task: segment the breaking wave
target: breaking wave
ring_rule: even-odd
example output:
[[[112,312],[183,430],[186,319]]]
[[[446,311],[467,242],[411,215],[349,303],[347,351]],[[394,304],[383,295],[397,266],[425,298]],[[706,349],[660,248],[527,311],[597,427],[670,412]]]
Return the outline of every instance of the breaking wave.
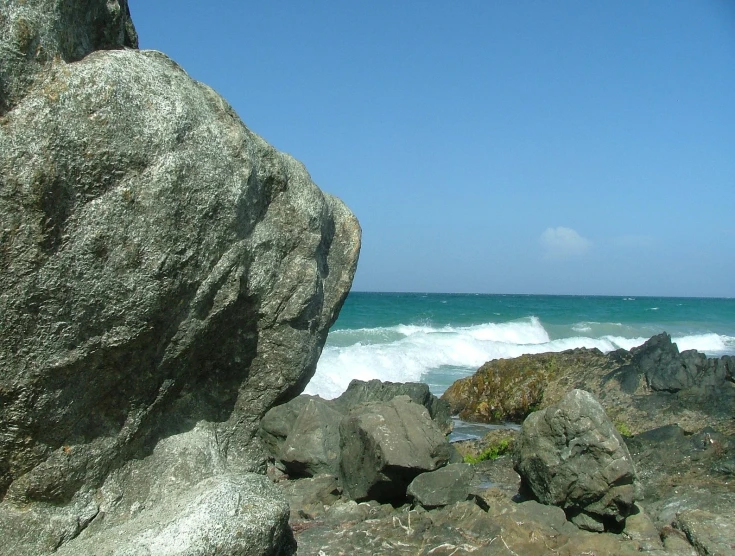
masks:
[[[554,332],[560,337],[552,338],[537,316],[504,323],[491,323],[462,327],[451,326],[437,327],[417,325],[400,325],[391,327],[337,330],[331,331],[314,375],[305,392],[320,395],[325,398],[334,398],[345,390],[352,379],[368,380],[373,379],[397,382],[422,381],[427,373],[444,367],[464,370],[465,375],[471,374],[484,363],[492,359],[516,357],[525,354],[562,351],[582,347],[599,349],[605,353],[620,348],[628,350],[645,342],[655,331],[637,336],[635,330],[617,323],[579,323]],[[715,356],[735,352],[735,338],[716,334],[700,334],[673,338],[681,350],[693,349]]]

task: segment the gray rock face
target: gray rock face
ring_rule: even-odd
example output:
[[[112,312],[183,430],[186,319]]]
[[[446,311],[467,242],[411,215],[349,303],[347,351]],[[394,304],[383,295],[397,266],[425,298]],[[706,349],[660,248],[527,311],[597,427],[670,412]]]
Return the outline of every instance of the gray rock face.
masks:
[[[454,463],[431,472],[423,473],[415,478],[408,487],[407,494],[426,509],[445,506],[467,500],[474,475],[474,468],[471,464],[459,463]]]
[[[735,549],[735,520],[730,516],[716,515],[706,511],[698,510],[687,510],[677,514],[674,525],[686,535],[699,554],[714,555],[721,555],[732,554]]]
[[[137,37],[129,12],[127,0],[112,0],[105,2],[94,0],[39,0],[22,2],[15,0],[0,0],[0,49],[3,63],[0,67],[0,117],[21,100],[45,65],[57,58],[66,62],[78,61],[88,54],[96,50],[120,49],[124,47],[137,48]]]
[[[449,434],[452,430],[453,424],[448,402],[438,398],[431,393],[427,384],[421,383],[403,383],[383,382],[376,379],[368,381],[355,380],[351,381],[346,391],[333,401],[335,408],[346,414],[350,408],[360,403],[378,401],[389,401],[398,395],[408,395],[412,401],[425,407],[444,433]]]
[[[337,399],[325,400],[317,396],[301,395],[283,404],[271,408],[262,419],[259,432],[261,438],[273,458],[282,462],[290,476],[311,476],[322,473],[338,475],[340,440],[339,422],[355,407],[365,402],[389,401],[400,395],[408,396],[413,402],[425,407],[434,421],[445,435],[451,432],[452,424],[448,404],[431,394],[427,385],[420,383],[394,383],[375,380],[367,381],[353,380],[346,391]]]
[[[160,439],[193,431],[197,423],[209,424],[212,455],[204,464],[211,477],[264,469],[264,454],[255,436],[259,420],[275,402],[297,395],[312,376],[324,342],[351,285],[361,241],[358,221],[340,201],[318,190],[301,164],[274,149],[246,128],[224,100],[161,53],[130,50],[93,50],[136,45],[125,1],[80,0],[68,2],[35,0],[27,2],[0,1],[2,114],[0,118],[0,538],[24,524],[17,507],[49,512],[46,526],[32,531],[37,539],[47,534],[52,549],[62,545],[99,519],[86,502],[122,468],[151,454]]]
[[[636,494],[636,474],[632,459],[622,438],[611,423],[602,407],[591,394],[581,390],[573,390],[557,404],[527,416],[516,440],[514,456],[514,468],[541,503],[561,506],[574,523],[584,529],[601,531],[607,528],[620,528],[625,518],[632,510]]]
[[[292,430],[295,423],[304,407],[313,400],[325,401],[317,397],[303,394],[292,399],[285,403],[272,407],[264,416],[260,423],[259,435],[263,443],[273,457],[276,458],[280,457],[282,447],[286,439]]]
[[[339,425],[343,417],[341,413],[334,410],[322,400],[317,399],[308,401],[296,419],[292,429],[281,447],[279,460],[284,463],[288,472],[300,476],[312,476],[326,473],[336,476],[338,472],[340,449]]]
[[[405,496],[407,487],[414,478],[421,473],[434,470],[446,464],[450,457],[450,447],[446,438],[424,407],[411,401],[408,396],[399,396],[387,402],[372,402],[356,406],[340,423],[341,448],[340,477],[343,488],[352,500],[402,501]]]

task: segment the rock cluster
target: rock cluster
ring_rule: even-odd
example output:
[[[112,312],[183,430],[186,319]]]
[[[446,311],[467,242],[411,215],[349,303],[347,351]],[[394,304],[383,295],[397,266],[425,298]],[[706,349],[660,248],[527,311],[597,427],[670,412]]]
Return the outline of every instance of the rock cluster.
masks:
[[[291,504],[291,523],[301,554],[340,553],[401,554],[634,554],[647,553],[679,555],[728,554],[735,552],[735,498],[732,487],[735,468],[735,444],[731,409],[735,395],[731,358],[708,359],[693,351],[680,354],[667,335],[659,335],[637,349],[605,355],[594,350],[576,350],[559,354],[541,354],[501,362],[497,367],[525,366],[528,371],[517,383],[520,389],[527,380],[539,384],[541,396],[520,429],[493,430],[483,440],[467,441],[458,451],[473,457],[474,465],[452,464],[419,474],[407,488],[407,504],[352,501],[335,475],[279,482]],[[521,396],[502,398],[490,391],[487,407],[498,402],[510,407]],[[501,446],[513,446],[513,458],[507,455],[485,460],[480,454],[502,454]],[[669,376],[662,389],[653,377]],[[545,372],[546,385],[537,377]]]
[[[668,334],[661,333],[631,351],[619,350],[605,354],[596,349],[581,348],[557,353],[526,355],[513,359],[500,359],[486,363],[472,376],[456,381],[441,397],[449,403],[453,413],[468,421],[485,422],[520,422],[532,412],[559,402],[571,389],[580,388],[589,391],[598,399],[614,423],[623,425],[630,433],[642,432],[657,426],[679,423],[693,429],[700,429],[707,425],[727,427],[735,410],[735,357],[709,358],[693,350],[681,352]]]
[[[451,426],[446,405],[428,392],[426,385],[411,383],[402,384],[376,381],[365,382],[354,379],[343,395],[334,400],[324,400],[318,397],[301,396],[269,411],[261,421],[261,435],[273,456],[290,476],[314,476],[325,473],[337,477],[345,494],[355,501],[372,500],[395,503],[405,501],[407,489],[413,480],[422,473],[435,470],[447,464],[453,455],[445,433]],[[435,411],[435,419],[431,417],[430,408]]]
[[[262,479],[266,455],[256,435],[260,419],[272,405],[297,395],[312,376],[330,325],[334,322],[352,282],[360,245],[360,225],[340,200],[319,191],[300,162],[276,150],[245,127],[229,105],[210,88],[191,79],[175,62],[158,52],[136,50],[137,41],[125,0],[39,0],[31,2],[0,2],[0,418],[0,533],[4,550],[16,554],[83,553],[92,545],[97,553],[157,553],[155,538],[176,538],[171,553],[204,554],[225,546],[232,554],[288,553],[287,506]]]

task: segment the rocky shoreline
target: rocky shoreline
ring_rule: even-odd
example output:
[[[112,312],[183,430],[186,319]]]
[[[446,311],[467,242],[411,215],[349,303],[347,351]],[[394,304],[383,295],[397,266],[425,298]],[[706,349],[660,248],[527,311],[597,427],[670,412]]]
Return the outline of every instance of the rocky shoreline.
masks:
[[[265,556],[361,554],[734,554],[735,467],[733,358],[709,359],[695,352],[680,353],[664,334],[631,351],[578,350],[490,362],[436,399],[425,384],[355,383],[336,401],[298,395],[313,376],[326,338],[352,285],[361,243],[360,223],[342,202],[318,189],[301,163],[275,149],[245,126],[226,101],[160,52],[140,50],[126,0],[3,2],[0,24],[0,420],[0,552],[21,556],[56,555],[93,556],[210,555]],[[473,421],[524,423],[474,441],[449,442],[453,413]]]
[[[709,359],[695,352],[680,353],[667,334],[660,334],[636,349],[610,353],[581,349],[489,362],[471,377],[456,382],[439,401],[429,395],[426,385],[353,381],[343,397],[330,401],[304,395],[267,413],[260,430],[265,438],[280,430],[280,444],[271,441],[271,476],[290,502],[290,522],[300,554],[625,554],[629,553],[690,554],[735,554],[735,443],[732,406],[735,399],[734,358]],[[524,425],[491,431],[484,438],[451,443],[445,460],[419,466],[420,450],[411,440],[411,426],[405,425],[400,411],[388,411],[385,404],[398,402],[423,408],[424,421],[445,432],[449,413],[484,422],[515,422]],[[391,419],[349,432],[350,436],[375,437],[378,429],[390,430],[390,438],[417,457],[409,462],[405,454],[390,462],[397,447],[390,446],[378,457],[364,455],[382,449],[364,442],[362,455],[339,453],[346,443],[338,436],[349,431],[334,423],[369,406]],[[385,484],[377,492],[393,491],[389,500],[345,486],[344,466],[366,477],[380,475]],[[540,476],[537,454],[545,454],[546,465],[555,466],[548,477]],[[278,456],[296,453],[294,440],[301,439],[303,463]],[[611,442],[618,444],[619,456],[606,446],[601,460],[589,456]],[[601,487],[595,469],[616,470]],[[303,417],[321,406],[325,423]],[[566,474],[575,487],[550,485]],[[274,418],[290,412],[290,426]],[[552,430],[565,430],[565,442],[554,437]],[[331,464],[316,463],[332,450]],[[528,485],[535,480],[546,485],[538,490]],[[583,444],[576,457],[568,447]],[[577,415],[558,424],[559,415]],[[407,467],[397,472],[398,460]],[[562,448],[554,457],[555,445]]]

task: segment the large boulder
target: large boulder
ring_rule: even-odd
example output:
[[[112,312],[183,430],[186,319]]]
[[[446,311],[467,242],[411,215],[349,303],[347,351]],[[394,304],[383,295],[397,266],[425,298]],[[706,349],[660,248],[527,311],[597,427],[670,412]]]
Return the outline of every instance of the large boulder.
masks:
[[[557,404],[527,416],[516,440],[514,455],[514,467],[521,477],[524,484],[540,502],[562,507],[573,522],[582,528],[590,530],[622,529],[625,517],[633,511],[636,494],[636,473],[631,456],[622,438],[610,421],[601,405],[587,391],[573,390]]]
[[[431,471],[443,466],[449,461],[451,454],[450,446],[445,436],[430,416],[426,408],[413,402],[408,396],[398,396],[387,402],[370,402],[356,406],[340,423],[341,448],[340,465],[340,477],[345,493],[354,500],[403,501],[408,486],[415,477],[426,471]]]
[[[666,333],[662,333],[651,338],[641,346],[631,349],[633,372],[644,375],[648,386],[655,391],[678,392],[685,389],[696,387],[700,390],[706,390],[719,385],[727,380],[732,381],[735,364],[731,356],[725,356],[719,359],[708,358],[695,350],[688,350],[680,353],[676,344],[672,342],[670,335]]]
[[[0,0],[0,49],[3,53],[0,68],[0,117],[14,107],[34,84],[35,79],[55,57],[68,63],[77,61],[96,50],[120,49],[126,47],[137,48],[137,35],[130,16],[127,0],[112,0],[104,2],[97,0],[48,0],[22,2],[14,0]]]
[[[382,382],[378,380],[362,381],[356,379],[351,382],[347,389],[340,397],[330,400],[303,394],[283,404],[271,408],[262,419],[259,433],[271,456],[281,463],[290,476],[311,476],[323,473],[338,475],[340,440],[339,422],[355,407],[366,402],[390,401],[397,396],[408,396],[413,402],[425,407],[436,424],[445,435],[451,432],[453,423],[449,413],[449,405],[430,393],[428,386],[422,383],[402,383]]]
[[[0,457],[0,538],[18,537],[18,527],[46,543],[20,542],[15,552],[39,554],[61,547],[91,523],[89,506],[114,472],[151,454],[161,438],[190,432],[200,423],[210,424],[213,456],[206,465],[211,475],[264,470],[265,454],[255,436],[260,418],[276,403],[298,395],[313,374],[330,325],[334,322],[353,279],[360,243],[360,226],[341,201],[318,190],[301,164],[273,148],[246,127],[219,94],[192,79],[163,53],[122,48],[136,45],[125,2],[101,0],[0,2],[2,114],[0,118]],[[37,507],[50,514],[37,527],[23,526],[23,511]]]
[[[281,449],[286,439],[293,429],[293,427],[301,412],[312,400],[324,401],[316,396],[302,394],[284,403],[272,407],[263,417],[260,423],[259,434],[261,440],[268,451],[274,458],[280,457]]]

